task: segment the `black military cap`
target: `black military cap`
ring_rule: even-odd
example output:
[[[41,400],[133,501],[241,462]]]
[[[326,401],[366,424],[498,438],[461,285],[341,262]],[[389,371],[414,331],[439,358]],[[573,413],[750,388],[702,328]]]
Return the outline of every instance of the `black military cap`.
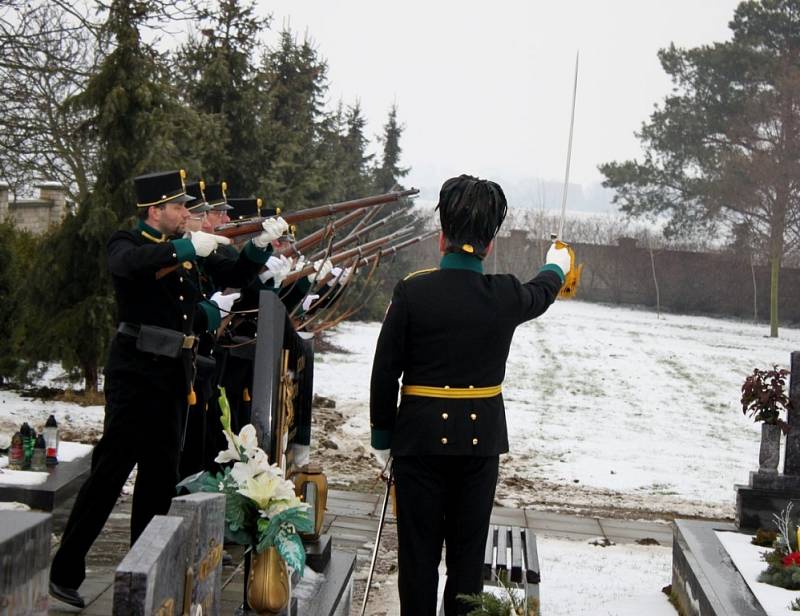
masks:
[[[232,211],[228,212],[232,219],[242,219],[256,217],[261,215],[260,212],[262,204],[262,199],[258,198],[229,198],[227,201],[228,205],[232,207]]]
[[[227,202],[233,209],[229,214],[232,219],[243,219],[261,216],[262,217],[272,216],[280,214],[280,208],[267,208],[263,207],[263,200],[260,198],[228,198]]]
[[[188,209],[194,213],[202,213],[207,211],[211,208],[206,201],[204,192],[205,188],[205,184],[201,179],[200,181],[186,185],[186,192],[192,199],[186,203],[187,210]]]
[[[482,258],[489,245],[499,230],[507,213],[507,202],[501,187],[497,183],[463,174],[444,182],[440,191],[439,201],[436,208],[439,212],[442,231],[447,241],[447,252],[457,251],[475,255]]]
[[[184,203],[192,199],[186,194],[185,183],[186,172],[182,169],[174,171],[154,173],[135,177],[134,182],[137,200],[137,207],[147,207],[169,203]]]
[[[223,211],[233,209],[227,202],[227,198],[226,193],[227,189],[227,185],[225,181],[214,184],[207,184],[205,188],[205,197],[211,211]]]

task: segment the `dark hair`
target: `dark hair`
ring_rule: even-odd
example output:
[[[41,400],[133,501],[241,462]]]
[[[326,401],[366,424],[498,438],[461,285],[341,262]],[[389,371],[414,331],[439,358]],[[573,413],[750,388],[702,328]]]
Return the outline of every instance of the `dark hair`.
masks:
[[[160,204],[152,206],[144,207],[137,207],[136,215],[138,219],[143,221],[147,220],[149,215],[149,211],[151,207],[156,207],[162,210],[165,209],[165,204]]]
[[[499,230],[507,214],[507,202],[502,189],[497,183],[464,174],[457,177],[446,180],[440,191],[439,202],[436,207],[439,211],[441,227],[446,240],[446,252],[465,252],[482,258],[491,242]]]

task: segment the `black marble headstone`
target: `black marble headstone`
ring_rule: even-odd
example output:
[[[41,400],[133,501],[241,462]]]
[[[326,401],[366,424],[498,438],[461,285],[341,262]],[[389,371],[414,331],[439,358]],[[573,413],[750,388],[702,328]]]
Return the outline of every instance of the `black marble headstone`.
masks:
[[[791,372],[789,386],[789,396],[793,407],[788,411],[787,419],[790,429],[786,439],[784,470],[784,475],[800,476],[800,351],[791,352]]]

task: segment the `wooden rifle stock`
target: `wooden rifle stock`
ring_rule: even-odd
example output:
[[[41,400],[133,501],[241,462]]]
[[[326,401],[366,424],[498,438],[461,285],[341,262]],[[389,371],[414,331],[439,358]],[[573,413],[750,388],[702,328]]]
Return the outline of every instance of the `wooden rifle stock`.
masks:
[[[294,224],[308,220],[369,207],[380,205],[418,194],[420,190],[412,188],[404,191],[398,191],[347,201],[308,208],[295,212],[283,214],[283,219],[289,224]],[[239,222],[234,222],[216,227],[213,233],[230,238],[260,232],[264,218],[255,218]]]

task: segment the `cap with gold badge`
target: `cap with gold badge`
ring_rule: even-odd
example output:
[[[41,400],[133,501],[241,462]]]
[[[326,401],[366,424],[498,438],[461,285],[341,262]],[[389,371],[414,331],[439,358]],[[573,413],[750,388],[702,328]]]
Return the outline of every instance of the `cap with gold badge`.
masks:
[[[134,184],[138,208],[162,205],[169,203],[177,203],[182,204],[190,201],[191,197],[187,195],[185,184],[186,172],[182,169],[177,171],[160,172],[138,176],[134,178]]]

